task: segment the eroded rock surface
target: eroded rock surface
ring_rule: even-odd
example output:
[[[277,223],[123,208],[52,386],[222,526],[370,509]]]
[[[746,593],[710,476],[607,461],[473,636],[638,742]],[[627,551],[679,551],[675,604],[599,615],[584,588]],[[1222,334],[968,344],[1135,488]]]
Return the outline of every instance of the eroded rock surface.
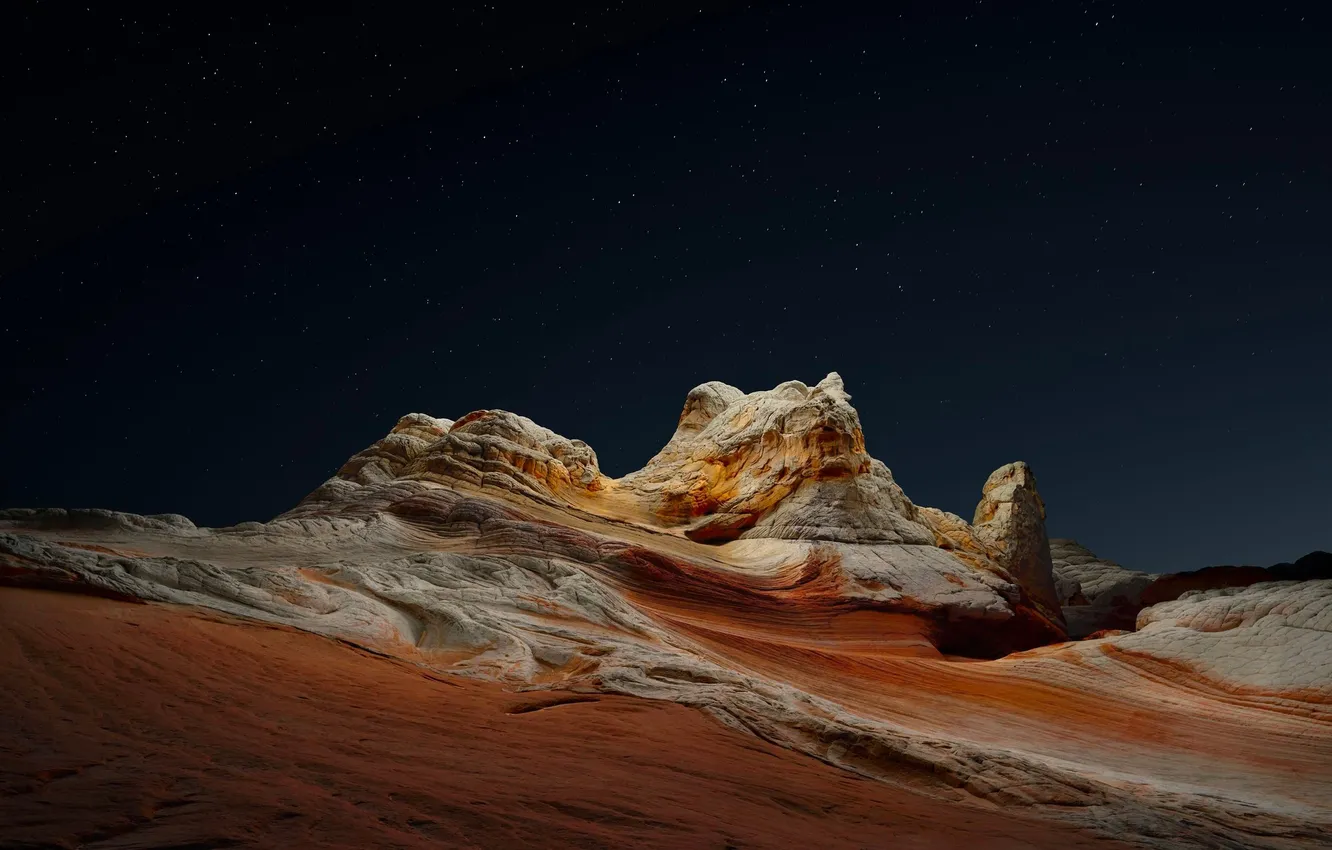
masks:
[[[1074,540],[1053,539],[1051,545],[1054,580],[1070,638],[1081,638],[1105,630],[1133,630],[1140,614],[1145,608],[1176,600],[1188,592],[1245,587],[1255,584],[1280,581],[1306,581],[1332,579],[1332,554],[1316,551],[1303,556],[1293,563],[1282,563],[1267,567],[1245,566],[1214,566],[1186,572],[1153,574],[1127,569],[1114,562],[1099,557]]]
[[[403,416],[386,436],[350,458],[336,474],[302,501],[301,508],[316,509],[350,501],[361,487],[388,482],[398,477],[404,468],[438,440],[448,434],[454,423],[446,419],[441,419],[418,413]]]
[[[1056,538],[1050,541],[1053,573],[1069,636],[1079,638],[1101,630],[1132,630],[1143,607],[1141,595],[1159,576],[1127,569],[1117,563],[1101,558],[1074,540]]]
[[[1128,850],[1084,831],[1032,817],[1026,810],[980,810],[859,777],[723,725],[682,704],[606,694],[520,693],[490,682],[451,676],[285,628],[253,625],[211,611],[0,589],[0,650],[0,672],[0,753],[0,843],[7,847],[221,848],[253,845],[328,850],[478,848],[513,850],[743,847],[747,850],[877,847],[891,834],[896,847],[937,848]]]
[[[832,373],[812,388],[793,380],[768,391],[743,394],[738,389],[714,381],[690,392],[676,430],[666,447],[643,468],[618,482],[619,489],[645,501],[654,515],[667,525],[682,525],[690,539],[709,542],[759,538],[832,540],[856,543],[935,544],[933,533],[918,521],[916,509],[893,480],[889,469],[866,453],[863,431],[839,375]]]
[[[841,380],[832,374],[812,388],[795,381],[757,394],[712,382],[690,392],[674,436],[644,469],[616,481],[600,473],[592,449],[504,411],[478,411],[451,422],[413,415],[290,512],[270,522],[207,530],[176,516],[147,518],[101,511],[0,512],[0,580],[12,585],[81,590],[127,599],[189,604],[347,640],[439,671],[500,682],[515,688],[629,695],[695,706],[727,724],[853,772],[963,804],[985,800],[1151,847],[1315,847],[1332,823],[1332,715],[1329,711],[1329,582],[1257,585],[1231,595],[1192,594],[1140,613],[1140,630],[1067,644],[1058,611],[1113,602],[1138,580],[1130,572],[1045,536],[1043,504],[1026,464],[1009,464],[989,476],[975,522],[912,503],[870,454]]]
[[[1049,541],[1045,529],[1045,506],[1036,489],[1035,476],[1025,462],[1015,462],[1004,466],[992,473],[983,486],[981,500],[976,509],[973,524],[976,535],[996,553],[996,559],[1027,591],[1035,603],[1048,615],[1062,619],[1059,600],[1054,581]]]

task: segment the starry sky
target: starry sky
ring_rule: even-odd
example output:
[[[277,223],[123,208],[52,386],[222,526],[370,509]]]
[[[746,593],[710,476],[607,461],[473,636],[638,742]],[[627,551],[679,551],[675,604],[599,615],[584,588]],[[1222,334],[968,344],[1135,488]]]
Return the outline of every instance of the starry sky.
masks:
[[[1174,571],[1221,563],[1269,564],[1332,545],[1332,378],[1326,342],[1332,316],[1332,62],[1327,61],[1332,19],[1320,4],[946,3],[887,4],[654,4],[443,7],[420,17],[361,8],[359,16],[242,6],[168,13],[24,3],[3,35],[5,169],[0,207],[0,504],[178,512],[210,526],[270,517],[288,508],[408,411],[455,418],[478,408],[507,408],[593,446],[611,476],[640,467],[669,437],[688,389],[715,378],[751,391],[840,371],[860,413],[870,452],[887,463],[911,499],[970,517],[988,472],[1015,458],[1032,463],[1049,510],[1049,530],[1139,570]]]

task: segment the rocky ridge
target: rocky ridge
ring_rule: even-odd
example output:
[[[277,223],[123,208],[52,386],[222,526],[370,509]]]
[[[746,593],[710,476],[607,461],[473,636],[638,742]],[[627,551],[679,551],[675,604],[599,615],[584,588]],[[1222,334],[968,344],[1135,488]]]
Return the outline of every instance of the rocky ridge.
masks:
[[[0,580],[11,585],[86,590],[111,596],[201,606],[347,640],[441,671],[501,681],[512,687],[632,695],[700,707],[724,723],[866,776],[919,788],[944,799],[1016,806],[1151,847],[1312,847],[1332,824],[1332,762],[1331,582],[1265,583],[1227,592],[1192,593],[1135,615],[1137,632],[1067,644],[1063,614],[1081,607],[1115,611],[1140,591],[1138,576],[1045,534],[1045,507],[1026,464],[1008,464],[988,477],[973,522],[910,502],[884,464],[868,455],[861,426],[840,378],[833,373],[813,387],[795,381],[753,394],[714,381],[690,392],[671,440],[643,469],[617,480],[601,474],[593,449],[506,411],[480,410],[452,421],[412,413],[289,512],[269,522],[206,530],[175,516],[148,518],[102,511],[11,511],[0,514]],[[1137,719],[1145,714],[1168,721],[1149,743]]]
[[[1132,631],[1139,622],[1139,614],[1146,608],[1175,600],[1190,592],[1246,587],[1255,584],[1286,581],[1308,581],[1332,579],[1332,553],[1312,552],[1291,563],[1282,563],[1267,567],[1245,566],[1214,566],[1178,573],[1153,574],[1128,569],[1114,562],[1101,558],[1074,540],[1054,538],[1051,542],[1052,569],[1058,600],[1071,638],[1082,638],[1105,631]]]

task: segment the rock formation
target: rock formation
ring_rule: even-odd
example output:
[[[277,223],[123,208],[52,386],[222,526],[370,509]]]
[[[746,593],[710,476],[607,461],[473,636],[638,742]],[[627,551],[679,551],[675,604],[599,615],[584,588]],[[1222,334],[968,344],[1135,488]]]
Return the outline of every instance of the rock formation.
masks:
[[[258,629],[207,610],[113,602],[68,594],[0,591],[0,647],[24,646],[25,653],[0,652],[3,763],[0,779],[0,845],[11,848],[63,847],[218,848],[251,846],[304,848],[430,850],[446,847],[523,848],[710,847],[781,850],[793,847],[876,847],[890,834],[898,846],[937,848],[1127,850],[1131,846],[1012,811],[969,809],[882,782],[870,782],[674,703],[608,694],[514,693],[495,683],[443,674],[272,624]]]
[[[1244,566],[1213,566],[1191,571],[1162,575],[1142,592],[1141,601],[1145,607],[1177,599],[1189,591],[1249,586],[1253,584],[1276,581],[1306,581],[1332,578],[1332,553],[1316,551],[1299,558],[1295,563],[1283,563],[1266,567]]]
[[[998,562],[1030,593],[1035,603],[1049,615],[1060,617],[1060,605],[1054,582],[1050,547],[1045,528],[1045,506],[1036,489],[1035,476],[1025,462],[1006,464],[989,476],[982,490],[982,498],[976,509],[973,524],[976,535],[996,553]]]
[[[690,391],[671,441],[642,469],[617,480],[601,474],[591,448],[506,411],[478,410],[453,422],[412,414],[287,513],[269,522],[209,530],[172,516],[148,518],[102,511],[12,511],[0,513],[0,582],[202,607],[336,638],[434,671],[564,694],[634,696],[698,707],[729,726],[867,777],[955,802],[1017,807],[1029,815],[1152,847],[1314,847],[1332,825],[1331,634],[1327,618],[1332,582],[1264,583],[1239,591],[1196,593],[1138,613],[1121,634],[1066,643],[1062,611],[1119,612],[1151,581],[1045,534],[1045,508],[1025,463],[1006,464],[986,480],[974,522],[910,502],[883,463],[871,457],[842,381],[833,373],[813,387],[795,381],[751,394],[715,381]]]
[[[1127,569],[1114,562],[1100,558],[1076,541],[1064,539],[1050,540],[1054,580],[1070,638],[1082,638],[1105,630],[1132,630],[1143,608],[1178,599],[1187,592],[1242,587],[1264,582],[1332,579],[1332,553],[1310,552],[1293,563],[1276,564],[1270,567],[1238,566],[1214,566],[1181,573],[1151,574]]]
[[[916,509],[893,480],[888,468],[867,454],[857,412],[851,407],[840,376],[833,372],[812,389],[798,381],[788,381],[769,391],[746,394],[731,386],[712,381],[690,392],[676,430],[668,444],[641,470],[624,477],[619,488],[645,500],[664,525],[683,525],[690,539],[713,542],[745,538],[828,540],[856,543],[935,544],[934,534],[918,521]]]
[[[1079,638],[1101,630],[1132,630],[1143,605],[1140,597],[1143,591],[1157,579],[1155,575],[1127,569],[1114,562],[1100,558],[1074,540],[1055,539],[1050,541],[1053,573],[1069,636]]]
[[[357,489],[368,485],[381,484],[397,478],[405,467],[434,443],[449,432],[454,423],[445,419],[437,419],[424,414],[412,413],[401,418],[388,435],[349,459],[336,474],[304,500],[302,504],[334,505],[350,500]]]

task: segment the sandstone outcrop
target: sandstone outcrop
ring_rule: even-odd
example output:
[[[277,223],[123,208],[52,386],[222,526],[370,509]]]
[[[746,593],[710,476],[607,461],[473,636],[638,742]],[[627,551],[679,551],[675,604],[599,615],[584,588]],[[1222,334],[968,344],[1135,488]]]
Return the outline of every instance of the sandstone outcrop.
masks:
[[[1332,579],[1332,553],[1312,552],[1291,563],[1282,563],[1267,567],[1243,566],[1215,566],[1187,572],[1152,574],[1127,569],[1116,563],[1100,558],[1074,540],[1054,539],[1051,543],[1053,573],[1058,596],[1070,637],[1082,638],[1103,630],[1133,630],[1140,612],[1149,607],[1178,599],[1185,593],[1225,588],[1240,588],[1255,584],[1278,581],[1304,581]]]
[[[705,556],[744,570],[788,574],[816,560],[840,590],[820,595],[821,603],[897,611],[918,621],[919,640],[945,652],[991,657],[1063,637],[1061,614],[1052,597],[1048,558],[1041,559],[1044,515],[1031,473],[1022,463],[1023,482],[996,490],[997,498],[1010,498],[983,534],[955,515],[915,506],[895,482],[888,467],[867,453],[859,419],[839,375],[831,373],[812,388],[796,380],[750,394],[720,382],[703,383],[688,394],[672,438],[642,469],[614,481],[601,474],[594,451],[580,440],[569,440],[513,413],[490,410],[473,412],[452,423],[415,414],[405,420],[441,423],[426,439],[405,445],[395,433],[354,457],[343,471],[279,520],[312,521],[387,513],[439,516],[438,493],[425,497],[423,489],[438,485],[456,492],[478,492],[532,510],[532,503],[597,519],[623,522],[644,533],[678,537],[720,550]],[[391,441],[394,475],[366,476],[367,460],[383,458]],[[663,545],[659,538],[646,538],[644,546]]]
[[[976,509],[973,524],[977,537],[997,553],[997,560],[1027,591],[1038,606],[1049,615],[1062,619],[1059,600],[1054,581],[1049,541],[1045,529],[1045,506],[1036,489],[1035,476],[1025,462],[1017,462],[1005,465],[990,475],[982,489],[982,498]]]
[[[385,483],[398,477],[406,466],[452,428],[453,422],[418,413],[413,413],[402,417],[387,435],[348,460],[336,474],[303,500],[301,505],[309,509],[346,502],[352,498],[355,491],[365,486]]]
[[[1059,600],[1070,637],[1080,638],[1101,630],[1132,630],[1143,605],[1140,595],[1159,577],[1144,572],[1129,570],[1114,562],[1100,558],[1085,547],[1073,540],[1057,538],[1049,542],[1052,564]]]
[[[956,803],[983,802],[1149,847],[1315,847],[1332,825],[1332,707],[1328,611],[1332,582],[1262,583],[1243,590],[1197,592],[1137,613],[1125,631],[1067,643],[1058,610],[1116,611],[1133,601],[1142,577],[1044,533],[1045,507],[1026,464],[1008,464],[988,478],[974,522],[911,502],[866,448],[858,417],[835,373],[812,387],[793,381],[756,394],[713,382],[691,391],[671,441],[642,470],[616,480],[602,475],[592,449],[504,411],[477,411],[455,421],[409,416],[295,508],[272,521],[221,529],[198,528],[182,518],[71,511],[0,511],[0,582],[194,606],[349,641],[425,670],[582,697],[609,694],[664,700],[698,708],[730,726],[858,774]]]
[[[403,477],[454,485],[463,484],[509,492],[543,501],[562,503],[574,494],[601,489],[607,480],[600,473],[595,453],[585,442],[565,438],[523,417],[505,411],[485,410],[471,413],[457,421],[448,433],[432,444],[403,469]]]
[[[934,534],[917,520],[917,511],[893,480],[888,468],[868,455],[859,420],[839,375],[832,373],[812,388],[793,380],[768,391],[745,394],[731,386],[712,381],[690,392],[675,433],[665,447],[642,469],[621,479],[618,488],[644,500],[664,525],[682,525],[690,539],[713,542],[745,538],[818,539],[857,543],[900,543],[934,545]]]

